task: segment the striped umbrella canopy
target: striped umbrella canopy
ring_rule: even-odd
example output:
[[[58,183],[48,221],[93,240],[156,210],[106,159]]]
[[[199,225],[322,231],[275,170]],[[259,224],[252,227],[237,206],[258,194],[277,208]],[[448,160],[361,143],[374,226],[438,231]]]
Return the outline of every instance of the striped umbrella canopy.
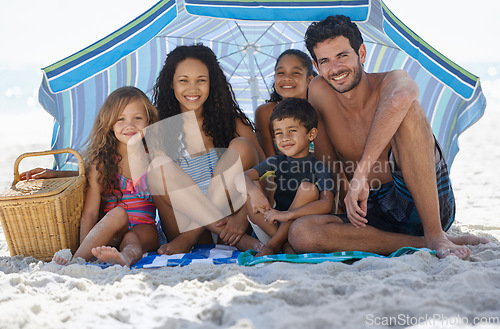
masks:
[[[391,12],[381,0],[292,1],[276,0],[254,1],[206,0],[162,0],[131,22],[99,41],[64,59],[42,69],[44,74],[39,94],[39,102],[55,119],[52,144],[53,149],[70,147],[80,151],[89,134],[95,117],[106,97],[115,89],[127,85],[134,85],[149,94],[169,52],[179,45],[201,43],[213,49],[234,90],[239,106],[252,118],[256,107],[267,99],[273,82],[274,66],[280,53],[289,48],[305,50],[304,33],[311,22],[321,20],[330,15],[342,14],[350,17],[361,29],[368,53],[365,70],[369,72],[381,72],[396,69],[405,69],[419,85],[421,102],[450,166],[458,150],[457,136],[482,116],[486,103],[478,78],[448,59],[420,38]],[[58,155],[55,168],[68,168],[74,163],[67,155]]]

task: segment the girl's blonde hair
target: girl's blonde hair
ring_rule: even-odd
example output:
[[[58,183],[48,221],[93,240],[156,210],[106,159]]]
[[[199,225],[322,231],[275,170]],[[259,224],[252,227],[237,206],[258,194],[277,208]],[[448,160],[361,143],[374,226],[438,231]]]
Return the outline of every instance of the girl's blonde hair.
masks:
[[[122,160],[120,155],[117,150],[118,141],[114,133],[113,128],[124,108],[133,101],[138,100],[144,105],[147,117],[147,124],[151,125],[159,120],[158,111],[145,94],[140,89],[131,86],[127,86],[116,89],[108,96],[98,113],[86,144],[85,159],[87,172],[91,164],[95,164],[98,172],[98,179],[103,188],[103,192],[107,192],[116,190],[120,190],[118,178],[118,162]]]

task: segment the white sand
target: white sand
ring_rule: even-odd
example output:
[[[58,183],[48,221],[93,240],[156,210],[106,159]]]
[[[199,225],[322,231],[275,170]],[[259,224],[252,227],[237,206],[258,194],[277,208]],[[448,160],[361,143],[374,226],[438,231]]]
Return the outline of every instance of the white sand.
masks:
[[[187,267],[146,270],[130,270],[118,267],[104,269],[76,264],[65,267],[37,261],[32,258],[10,257],[4,237],[0,232],[0,328],[225,328],[377,328],[392,324],[396,328],[408,327],[421,328],[472,328],[473,322],[487,322],[473,328],[500,328],[500,225],[498,220],[500,205],[500,149],[497,144],[497,129],[500,117],[498,100],[489,100],[488,111],[483,119],[465,133],[461,141],[461,150],[452,168],[452,177],[456,193],[458,208],[456,224],[452,227],[452,233],[469,232],[490,238],[492,243],[471,247],[472,255],[467,261],[451,257],[441,260],[426,253],[419,253],[394,259],[365,259],[350,265],[339,263],[326,263],[315,265],[276,263],[247,268],[234,265],[192,265]]]

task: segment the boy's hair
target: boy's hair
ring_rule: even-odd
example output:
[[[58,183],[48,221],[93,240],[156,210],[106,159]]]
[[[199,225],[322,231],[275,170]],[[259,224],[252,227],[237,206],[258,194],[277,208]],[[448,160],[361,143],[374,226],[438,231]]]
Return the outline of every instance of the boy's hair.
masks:
[[[280,61],[283,57],[288,55],[295,56],[298,58],[302,65],[306,69],[308,77],[311,75],[316,76],[317,74],[314,70],[312,62],[310,57],[304,52],[298,49],[287,49],[281,53],[277,59],[275,64],[274,71],[275,71]],[[278,102],[282,100],[282,97],[276,91],[273,83],[271,91],[270,99],[266,102]]]
[[[318,124],[318,119],[317,114],[315,110],[312,106],[306,99],[298,98],[291,97],[284,100],[279,103],[273,110],[270,119],[271,125],[274,120],[282,120],[286,118],[290,118],[299,121],[300,124],[306,128],[307,132],[311,131],[312,128],[317,128]]]
[[[334,16],[329,16],[325,19],[321,21],[311,23],[306,32],[304,37],[306,46],[314,61],[317,63],[317,59],[313,49],[317,44],[326,40],[335,38],[339,36],[343,36],[349,40],[351,46],[357,55],[360,47],[363,43],[363,39],[360,31],[356,24],[352,22],[350,18],[343,15],[338,15]]]

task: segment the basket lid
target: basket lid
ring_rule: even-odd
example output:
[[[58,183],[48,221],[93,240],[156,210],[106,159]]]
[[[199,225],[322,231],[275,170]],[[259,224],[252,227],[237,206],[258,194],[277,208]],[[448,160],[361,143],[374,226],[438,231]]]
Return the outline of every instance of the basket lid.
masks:
[[[0,200],[8,200],[24,198],[43,197],[55,195],[63,191],[78,179],[78,177],[67,177],[63,178],[40,179],[25,181],[20,181],[10,187],[0,194]]]

